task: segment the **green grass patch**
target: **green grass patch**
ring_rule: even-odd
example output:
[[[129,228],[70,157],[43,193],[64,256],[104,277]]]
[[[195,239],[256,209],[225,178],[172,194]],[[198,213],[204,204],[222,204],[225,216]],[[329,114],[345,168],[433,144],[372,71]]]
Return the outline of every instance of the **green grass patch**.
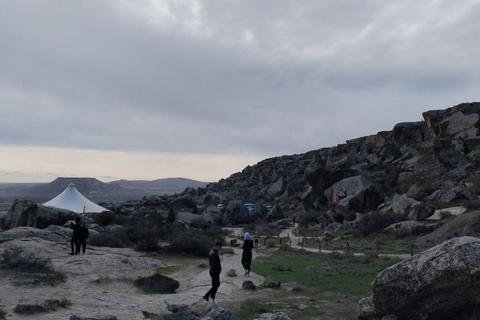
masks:
[[[163,261],[168,265],[162,267],[158,267],[156,270],[157,273],[167,276],[174,273],[188,268],[194,266],[198,266],[202,263],[208,265],[208,259],[201,257],[190,255],[161,255],[156,254],[152,255],[147,256],[153,258]]]
[[[392,264],[391,259],[369,257],[367,260],[365,257],[356,257],[352,255],[336,254],[319,254],[292,250],[284,251],[273,251],[269,257],[260,257],[255,260],[254,269],[256,273],[266,277],[268,276],[273,277],[284,283],[296,283],[308,289],[304,291],[307,294],[314,295],[326,292],[338,292],[355,295],[361,297],[371,295],[371,283],[379,272]]]

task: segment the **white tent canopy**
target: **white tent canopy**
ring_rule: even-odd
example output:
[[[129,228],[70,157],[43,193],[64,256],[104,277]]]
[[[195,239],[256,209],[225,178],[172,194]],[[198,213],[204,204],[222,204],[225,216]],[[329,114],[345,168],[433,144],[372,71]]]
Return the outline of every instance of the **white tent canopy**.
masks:
[[[75,187],[73,183],[70,183],[68,187],[60,194],[56,197],[42,205],[66,209],[77,213],[90,212],[90,213],[108,211],[108,209],[102,207],[96,204],[88,199],[79,192]]]

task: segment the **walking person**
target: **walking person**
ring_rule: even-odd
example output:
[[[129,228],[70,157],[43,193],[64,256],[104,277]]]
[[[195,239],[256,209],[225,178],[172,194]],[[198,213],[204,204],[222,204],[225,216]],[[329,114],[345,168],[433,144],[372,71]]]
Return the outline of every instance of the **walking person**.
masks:
[[[202,297],[208,302],[210,298],[214,306],[215,304],[215,299],[217,291],[220,285],[221,262],[218,254],[222,248],[222,242],[217,241],[215,244],[214,248],[210,251],[209,256],[209,262],[210,268],[209,272],[211,277],[212,283],[212,288]]]
[[[258,248],[259,235],[259,231],[257,229],[254,235],[254,240],[255,248]]]
[[[72,255],[76,254],[76,250],[79,233],[78,232],[80,228],[81,218],[77,216],[76,218],[75,216],[75,223],[71,222],[70,226],[73,231],[73,232],[70,244],[71,244],[71,251],[70,255]]]
[[[78,239],[76,245],[76,254],[78,254],[80,253],[80,249],[82,249],[83,254],[85,254],[86,245],[86,241],[88,238],[89,237],[89,233],[88,228],[85,227],[85,223],[83,222],[82,222],[78,231]]]
[[[252,251],[251,251],[254,246],[254,242],[251,236],[247,231],[245,234],[243,246],[242,247],[243,249],[241,262],[245,271],[244,275],[249,276],[250,272],[252,257]]]

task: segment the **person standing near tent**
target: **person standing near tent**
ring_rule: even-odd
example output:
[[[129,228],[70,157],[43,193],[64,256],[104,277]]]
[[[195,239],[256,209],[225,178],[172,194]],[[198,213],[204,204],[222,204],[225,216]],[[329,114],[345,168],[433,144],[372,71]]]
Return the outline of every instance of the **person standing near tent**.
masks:
[[[70,255],[74,255],[76,253],[77,243],[77,242],[79,238],[79,230],[81,226],[81,218],[79,217],[75,217],[75,223],[71,222],[70,226],[73,231],[72,237],[71,240],[71,251]]]
[[[209,262],[210,268],[209,272],[211,277],[212,283],[212,288],[202,297],[208,302],[210,298],[214,306],[215,302],[216,293],[220,285],[221,261],[220,263],[219,252],[222,248],[222,242],[216,241],[214,248],[210,251],[209,256]]]
[[[78,239],[76,245],[76,254],[78,254],[80,253],[80,249],[82,249],[83,254],[85,254],[86,244],[86,240],[88,239],[89,233],[88,228],[85,227],[85,223],[83,222],[82,222],[78,231]]]
[[[242,257],[241,262],[245,270],[245,274],[243,274],[247,276],[251,273],[250,272],[252,257],[252,250],[254,246],[254,242],[251,236],[248,232],[246,232],[244,238]]]

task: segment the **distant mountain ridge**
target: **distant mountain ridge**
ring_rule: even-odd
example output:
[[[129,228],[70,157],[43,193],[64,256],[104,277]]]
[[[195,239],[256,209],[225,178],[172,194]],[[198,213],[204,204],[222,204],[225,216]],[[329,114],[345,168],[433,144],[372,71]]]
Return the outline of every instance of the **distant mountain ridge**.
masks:
[[[185,178],[171,178],[159,179],[151,181],[141,180],[121,180],[105,183],[95,178],[85,177],[60,177],[49,183],[27,184],[8,184],[0,185],[0,202],[11,202],[15,199],[19,198],[28,199],[40,203],[50,200],[65,190],[71,182],[73,183],[79,192],[94,202],[112,202],[125,201],[139,199],[145,196],[180,193],[188,187],[198,188],[199,187],[205,187],[208,183]]]

